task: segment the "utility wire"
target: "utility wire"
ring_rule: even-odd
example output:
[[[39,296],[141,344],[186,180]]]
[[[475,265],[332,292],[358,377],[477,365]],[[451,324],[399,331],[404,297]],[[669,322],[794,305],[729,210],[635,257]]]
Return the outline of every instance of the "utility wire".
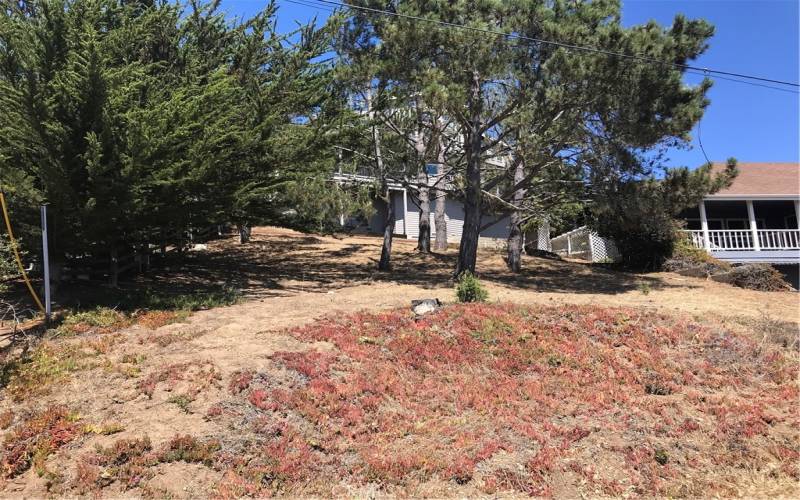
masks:
[[[650,63],[675,67],[686,70],[700,71],[706,74],[720,75],[795,87],[800,88],[800,83],[785,81],[745,74],[723,71],[664,61],[646,56],[616,52],[597,48],[553,41],[490,29],[473,27],[451,22],[429,19],[424,17],[405,14],[367,7],[347,4],[329,0],[305,0],[322,9],[319,3],[344,8],[424,22],[441,25],[442,26],[495,35],[501,37],[557,46],[568,49],[601,54]],[[307,3],[301,3],[297,0],[284,0],[289,2],[309,6]]]
[[[796,95],[800,95],[800,92],[787,88],[783,88],[771,85],[738,79],[715,75],[714,78],[716,79],[745,84],[753,86],[765,88],[784,92]],[[710,76],[706,73],[698,72],[699,71],[686,70],[686,73],[695,75],[704,76]]]

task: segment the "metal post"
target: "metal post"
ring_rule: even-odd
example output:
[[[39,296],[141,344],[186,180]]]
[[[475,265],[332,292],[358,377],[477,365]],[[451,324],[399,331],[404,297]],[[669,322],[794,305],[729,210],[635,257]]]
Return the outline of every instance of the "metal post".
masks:
[[[45,205],[40,206],[41,216],[42,244],[43,252],[43,266],[44,278],[45,300],[45,320],[49,322],[51,317],[51,302],[50,279],[50,269],[47,226],[47,206]]]

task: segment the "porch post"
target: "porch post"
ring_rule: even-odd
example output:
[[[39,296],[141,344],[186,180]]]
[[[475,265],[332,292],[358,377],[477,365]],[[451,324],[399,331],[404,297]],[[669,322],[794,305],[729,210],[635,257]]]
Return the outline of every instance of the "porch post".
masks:
[[[796,220],[796,229],[800,229],[800,200],[794,200],[794,204]]]
[[[704,248],[709,252],[711,247],[710,242],[710,238],[707,218],[704,200],[699,203],[699,210],[701,221],[701,226],[703,237],[703,242]]]
[[[758,235],[757,223],[755,217],[753,203],[751,199],[746,201],[750,228],[753,242],[753,248],[756,252],[761,250]]]

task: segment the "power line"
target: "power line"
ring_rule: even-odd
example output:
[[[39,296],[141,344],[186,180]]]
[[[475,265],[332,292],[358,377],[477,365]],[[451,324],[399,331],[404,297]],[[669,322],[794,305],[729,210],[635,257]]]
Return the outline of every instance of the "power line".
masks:
[[[791,89],[778,87],[755,82],[725,77],[723,76],[715,75],[714,78],[717,79],[759,87],[785,92],[796,95],[800,95],[800,92]],[[709,76],[705,73],[697,72],[698,71],[687,70],[686,73],[695,75],[704,76]]]
[[[704,74],[720,75],[739,78],[800,88],[799,83],[785,81],[745,74],[711,69],[664,61],[642,55],[628,54],[601,49],[594,47],[583,46],[532,37],[485,28],[479,28],[451,22],[431,19],[417,16],[361,6],[346,4],[329,0],[306,0],[321,9],[320,3],[338,7],[358,10],[373,13],[435,24],[451,28],[456,28],[499,36],[509,39],[514,39],[556,46],[568,49],[601,54],[650,63],[675,67],[686,70],[700,71]],[[284,0],[293,3],[309,6],[307,3],[296,0]],[[743,83],[748,82],[737,80]]]

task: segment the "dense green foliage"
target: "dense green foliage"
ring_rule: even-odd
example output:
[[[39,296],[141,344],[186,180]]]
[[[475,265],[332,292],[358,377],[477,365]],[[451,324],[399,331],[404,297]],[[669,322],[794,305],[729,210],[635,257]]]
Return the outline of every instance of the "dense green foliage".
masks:
[[[318,59],[329,46],[329,28],[300,27],[296,32],[281,35],[275,31],[276,4],[271,3],[251,19],[231,21],[218,8],[220,2],[186,4],[147,0],[33,0],[9,3],[0,13],[0,102],[4,111],[0,120],[0,183],[9,193],[15,225],[23,241],[33,237],[31,214],[38,218],[37,204],[44,199],[50,204],[52,250],[55,259],[151,243],[182,244],[187,230],[228,222],[242,224],[273,219],[294,202],[291,194],[315,188],[319,199],[331,192],[317,181],[331,172],[335,159],[330,146],[341,107],[333,86],[331,67]]]
[[[485,302],[488,297],[488,293],[476,276],[469,272],[465,272],[459,277],[456,289],[456,294],[458,301],[463,303],[474,302]]]
[[[735,160],[729,160],[725,171],[717,175],[712,174],[710,163],[693,171],[683,168],[667,170],[663,178],[634,179],[618,182],[611,182],[604,186],[605,191],[596,200],[592,207],[592,226],[602,235],[614,240],[621,254],[623,264],[634,269],[657,270],[670,257],[679,238],[680,223],[676,219],[680,212],[699,203],[706,194],[715,192],[729,184],[737,173]]]

